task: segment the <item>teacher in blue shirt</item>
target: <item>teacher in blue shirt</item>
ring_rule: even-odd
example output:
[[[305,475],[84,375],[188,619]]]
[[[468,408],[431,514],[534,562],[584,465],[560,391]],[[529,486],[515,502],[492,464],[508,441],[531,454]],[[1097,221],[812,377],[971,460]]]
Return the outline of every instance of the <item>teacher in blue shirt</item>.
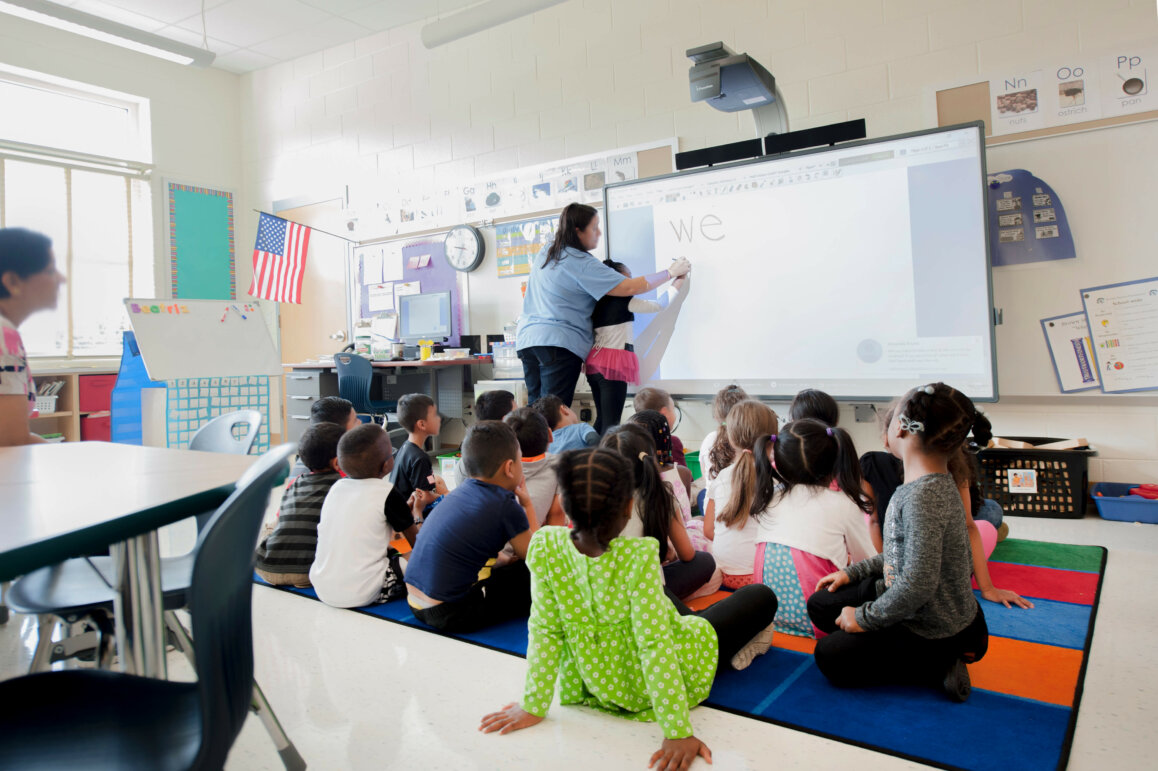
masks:
[[[646,293],[668,281],[688,273],[691,264],[682,256],[667,270],[645,276],[626,278],[589,253],[598,246],[601,233],[597,211],[589,205],[573,203],[563,208],[554,241],[540,252],[533,260],[522,312],[517,329],[517,353],[523,364],[529,401],[552,393],[570,407],[582,365],[593,344],[592,315],[596,302],[604,296],[632,296]]]

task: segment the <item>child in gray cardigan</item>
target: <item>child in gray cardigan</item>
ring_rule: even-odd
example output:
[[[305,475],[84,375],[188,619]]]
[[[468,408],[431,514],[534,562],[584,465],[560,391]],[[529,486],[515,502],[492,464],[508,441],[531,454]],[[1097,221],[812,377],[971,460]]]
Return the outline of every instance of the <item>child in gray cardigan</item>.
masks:
[[[818,668],[837,686],[860,686],[899,683],[939,685],[954,701],[965,701],[971,689],[965,663],[979,660],[987,651],[988,633],[984,617],[971,587],[972,562],[964,509],[948,467],[948,460],[963,447],[978,414],[969,399],[951,387],[938,383],[914,389],[901,398],[889,428],[889,445],[903,460],[906,483],[897,489],[885,513],[883,553],[823,578],[807,604],[813,623],[829,635],[818,642],[815,653]]]

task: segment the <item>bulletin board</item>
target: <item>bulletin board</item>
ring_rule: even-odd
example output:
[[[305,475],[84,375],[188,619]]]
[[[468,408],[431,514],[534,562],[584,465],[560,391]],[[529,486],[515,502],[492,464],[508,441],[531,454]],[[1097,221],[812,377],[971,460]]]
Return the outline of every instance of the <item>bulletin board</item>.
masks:
[[[360,319],[373,318],[377,314],[371,307],[370,299],[372,290],[391,284],[417,284],[421,293],[449,291],[451,295],[452,332],[448,342],[449,347],[458,347],[466,316],[463,294],[459,285],[459,272],[450,266],[444,258],[442,236],[438,236],[401,242],[401,248],[385,249],[384,260],[401,260],[401,282],[367,283],[366,276],[368,265],[364,252],[358,254],[355,274],[358,279],[357,294]],[[385,275],[398,275],[390,270],[395,266],[387,266]]]
[[[171,297],[175,298],[236,300],[236,270],[233,192],[167,182],[167,220],[169,240],[170,282]]]

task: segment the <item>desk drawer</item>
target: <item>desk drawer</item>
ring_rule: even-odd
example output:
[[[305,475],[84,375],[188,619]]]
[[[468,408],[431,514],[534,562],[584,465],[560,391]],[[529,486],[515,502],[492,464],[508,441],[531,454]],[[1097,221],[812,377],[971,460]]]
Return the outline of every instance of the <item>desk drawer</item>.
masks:
[[[298,443],[302,435],[310,427],[310,415],[308,409],[303,413],[287,413],[286,428],[286,442]],[[300,409],[300,407],[291,407],[291,409]]]
[[[285,375],[286,390],[287,396],[297,395],[309,397],[311,402],[321,397],[321,372],[317,370],[310,370],[302,371],[294,370]]]

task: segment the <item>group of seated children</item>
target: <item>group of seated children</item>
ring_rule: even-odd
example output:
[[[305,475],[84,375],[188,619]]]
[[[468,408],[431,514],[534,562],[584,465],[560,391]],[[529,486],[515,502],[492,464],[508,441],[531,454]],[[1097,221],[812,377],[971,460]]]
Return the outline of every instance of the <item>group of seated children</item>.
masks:
[[[421,445],[440,425],[427,397],[406,397],[398,410],[411,439],[393,459],[385,432],[371,423],[344,433],[337,424],[315,424],[301,441],[301,458],[309,470],[287,492],[277,530],[259,547],[259,574],[274,583],[313,584],[321,600],[347,608],[405,594],[417,619],[444,632],[464,632],[530,614],[527,681],[523,702],[484,717],[482,730],[508,732],[540,722],[558,685],[560,700],[662,724],[666,742],[655,758],[690,758],[711,753],[692,734],[687,711],[706,697],[718,667],[744,668],[771,643],[773,630],[819,638],[814,653],[819,670],[838,686],[908,683],[935,685],[956,701],[967,698],[970,688],[966,664],[984,656],[989,633],[970,580],[976,574],[986,600],[1033,607],[1015,593],[993,587],[984,564],[996,536],[973,519],[982,508],[968,441],[987,442],[990,426],[966,396],[942,382],[913,388],[889,410],[884,446],[899,465],[859,457],[830,396],[811,390],[798,395],[783,426],[771,408],[732,385],[718,393],[713,409],[721,425],[708,447],[706,517],[691,517],[685,468],[677,463],[673,446],[674,401],[659,389],[642,389],[636,414],[595,441],[570,409],[552,396],[519,410],[507,399],[468,430],[462,443],[462,482],[417,524],[439,487]],[[683,602],[715,591],[721,582],[733,592],[696,615]],[[386,548],[393,531],[403,533],[414,545],[405,565]],[[309,523],[319,514],[316,555],[309,561]]]

